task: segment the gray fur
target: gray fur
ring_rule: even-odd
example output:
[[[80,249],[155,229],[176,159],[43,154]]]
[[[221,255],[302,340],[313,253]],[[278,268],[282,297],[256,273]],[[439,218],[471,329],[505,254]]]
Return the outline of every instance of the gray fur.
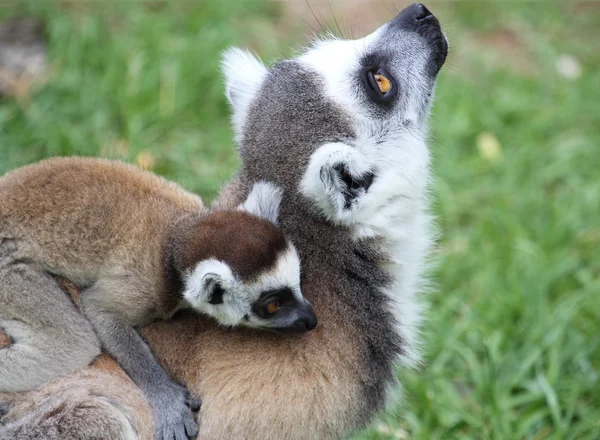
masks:
[[[154,413],[154,418],[156,426],[156,438],[163,439],[185,440],[195,437],[198,433],[198,429],[190,411],[188,393],[185,387],[174,382],[156,360],[151,350],[141,337],[129,323],[125,322],[117,311],[113,312],[107,311],[107,305],[103,303],[106,297],[106,289],[111,289],[113,294],[121,288],[124,297],[126,290],[133,287],[124,282],[112,283],[100,280],[82,293],[82,305],[83,309],[103,343],[104,348],[117,360],[119,364],[142,390],[148,398]]]
[[[34,388],[56,376],[67,373],[86,366],[100,353],[100,344],[90,324],[78,311],[62,290],[54,278],[34,266],[15,259],[16,244],[10,240],[2,240],[0,244],[0,325],[13,338],[13,343],[8,347],[0,350],[0,391],[22,391]],[[46,295],[36,294],[42,290],[46,291]],[[57,316],[61,316],[60,321],[52,318]]]
[[[333,225],[317,214],[309,201],[298,194],[297,187],[311,155],[318,146],[328,142],[351,141],[354,135],[347,116],[332,102],[323,96],[322,88],[313,72],[294,61],[286,61],[275,64],[265,82],[269,84],[259,94],[249,111],[240,148],[243,164],[238,180],[243,188],[249,188],[254,181],[270,180],[284,189],[280,218],[281,228],[295,245],[303,262],[302,278],[329,279],[330,293],[305,291],[305,295],[318,312],[320,303],[335,300],[335,308],[348,312],[346,325],[356,328],[360,339],[355,342],[362,353],[364,377],[363,394],[359,399],[363,410],[360,419],[366,422],[374,411],[383,404],[386,386],[394,379],[392,362],[402,350],[402,340],[393,331],[393,318],[387,306],[388,300],[379,290],[391,282],[389,275],[379,267],[387,261],[387,255],[380,250],[377,243],[366,240],[359,242],[352,240],[346,228]],[[277,168],[265,165],[264,157],[269,157],[269,164],[278,164]],[[263,121],[270,121],[268,130],[264,130]]]

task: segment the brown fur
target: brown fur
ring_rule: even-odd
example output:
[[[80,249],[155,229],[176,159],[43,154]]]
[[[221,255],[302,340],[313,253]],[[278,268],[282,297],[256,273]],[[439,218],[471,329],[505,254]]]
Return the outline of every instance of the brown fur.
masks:
[[[179,300],[170,292],[166,296],[163,275],[163,248],[168,239],[171,225],[185,215],[197,215],[206,211],[200,198],[161,178],[130,165],[104,160],[81,158],[54,158],[15,170],[0,178],[0,195],[2,199],[0,210],[0,236],[18,240],[21,246],[17,258],[35,261],[50,272],[59,274],[80,285],[86,285],[101,277],[118,279],[131,270],[145,275],[134,280],[137,289],[131,289],[129,298],[113,297],[106,300],[116,305],[117,310],[128,310],[130,322],[148,321],[152,318],[168,316]],[[156,317],[145,317],[148,308],[154,308]],[[127,304],[139,304],[129,308]]]
[[[10,403],[10,411],[0,422],[0,440],[12,440],[65,440],[94,439],[129,440],[136,435],[139,440],[152,440],[154,429],[151,410],[141,391],[128,377],[110,357],[102,356],[88,368],[58,378],[46,384],[37,390],[24,393],[0,393],[0,403]]]
[[[1,331],[0,332],[0,349],[5,348],[11,345],[12,341],[10,337],[5,333]]]
[[[200,429],[198,440],[219,440],[229,438],[254,440],[269,438],[285,440],[328,439],[337,438],[356,424],[355,417],[359,383],[370,378],[361,377],[359,355],[347,341],[357,337],[352,328],[336,319],[342,311],[337,309],[335,295],[324,294],[315,306],[319,314],[319,326],[312,332],[301,335],[278,335],[241,329],[228,330],[217,327],[212,321],[187,313],[180,314],[172,321],[155,323],[145,328],[143,334],[157,356],[175,377],[183,381],[191,391],[201,397],[203,404],[199,415]],[[122,382],[121,376],[116,373],[101,375],[89,382],[78,382],[78,372],[52,382],[59,396],[76,384],[80,392],[91,393],[95,387],[108,388]],[[334,280],[308,279],[303,282],[303,290],[335,293]],[[220,208],[230,208],[240,202],[237,188],[229,187],[224,194],[230,194],[219,201]],[[101,408],[96,413],[97,418],[107,421],[112,417],[113,408]],[[126,395],[115,393],[110,397],[125,407],[131,402]],[[83,423],[74,418],[66,424],[73,430],[84,429]],[[22,394],[21,399],[31,404],[37,400],[34,392]],[[37,409],[31,409],[41,423],[44,419]],[[141,410],[136,416],[149,417],[149,411]]]
[[[137,267],[139,296],[113,299],[116,309],[127,311],[132,322],[140,319],[139,309],[154,302],[157,316],[167,315],[174,305],[172,287],[165,280],[164,243],[171,243],[176,265],[180,256],[183,270],[205,254],[190,251],[204,239],[216,249],[205,256],[231,256],[233,270],[247,277],[259,268],[271,266],[277,253],[283,249],[285,240],[277,228],[268,222],[234,210],[241,200],[229,206],[231,212],[207,214],[199,198],[160,178],[125,164],[95,159],[57,158],[22,168],[0,178],[0,236],[19,241],[19,258],[37,261],[47,270],[68,278],[82,287],[98,274],[118,277]],[[213,321],[190,314],[172,325],[157,324],[144,333],[156,349],[157,357],[173,370],[175,377],[188,383],[191,391],[204,397],[200,426],[201,438],[257,438],[273,432],[272,438],[307,438],[306,434],[328,432],[330,424],[340,419],[340,414],[311,419],[310,424],[283,429],[294,424],[297,411],[346,408],[338,399],[352,399],[352,392],[330,395],[328,391],[332,385],[341,390],[351,387],[356,378],[350,380],[335,362],[306,357],[320,351],[335,350],[337,345],[330,328],[325,327],[314,336],[274,335],[242,329],[234,331],[218,328]],[[38,390],[4,397],[4,401],[14,400],[11,412],[2,420],[7,430],[15,435],[52,437],[54,431],[84,438],[94,438],[92,426],[100,438],[122,438],[131,428],[122,420],[129,420],[140,438],[147,438],[139,424],[152,416],[147,404],[141,405],[139,391],[125,379],[120,368],[102,363],[58,378]],[[212,235],[203,233],[205,227],[208,232],[224,228],[223,239],[208,240]],[[170,227],[184,232],[171,242]],[[321,372],[316,380],[308,364],[316,365]],[[356,355],[345,349],[340,353],[345,359]],[[234,220],[243,225],[238,230],[229,226]],[[299,404],[299,409],[287,401],[291,397]],[[75,304],[79,304],[78,296],[70,292]],[[226,254],[227,246],[237,252]]]
[[[287,249],[287,244],[284,234],[272,223],[264,219],[259,219],[243,211],[228,210],[220,212],[215,212],[205,218],[195,228],[187,228],[189,233],[180,237],[179,243],[188,248],[174,253],[182,256],[177,265],[183,270],[192,269],[198,261],[214,258],[220,261],[227,261],[234,272],[243,280],[248,280],[274,266],[279,253]],[[189,243],[202,243],[202,246],[189,246]],[[233,250],[232,242],[236,244]]]
[[[119,312],[127,311],[128,321],[135,324],[146,323],[156,318],[168,318],[182,297],[177,294],[177,275],[169,271],[183,272],[194,267],[198,261],[213,257],[225,262],[243,279],[249,279],[273,266],[277,255],[288,247],[285,237],[277,227],[268,221],[235,209],[209,214],[199,197],[164,179],[124,163],[92,158],[53,158],[13,171],[0,178],[0,238],[19,240],[19,255],[15,258],[34,261],[50,272],[66,277],[82,287],[100,278],[118,280],[126,276],[130,287],[127,297],[121,297],[122,289],[103,302]]]

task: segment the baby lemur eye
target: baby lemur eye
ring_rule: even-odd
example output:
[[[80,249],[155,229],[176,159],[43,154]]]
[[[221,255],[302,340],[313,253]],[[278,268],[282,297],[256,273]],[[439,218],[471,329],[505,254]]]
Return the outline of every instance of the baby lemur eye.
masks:
[[[267,313],[272,315],[273,314],[277,312],[280,309],[281,305],[279,300],[277,299],[270,302],[266,305],[266,309]]]
[[[252,311],[259,317],[263,319],[270,319],[276,316],[278,312],[282,311],[282,314],[287,309],[292,309],[298,305],[291,287],[283,287],[262,292],[260,296],[252,306]]]

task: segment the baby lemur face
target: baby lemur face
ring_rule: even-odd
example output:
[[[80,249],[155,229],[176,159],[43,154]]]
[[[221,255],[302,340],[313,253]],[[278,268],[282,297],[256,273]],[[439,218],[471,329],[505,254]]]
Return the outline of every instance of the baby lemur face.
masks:
[[[219,211],[211,213],[197,226],[196,234],[192,241],[199,244],[189,255],[191,263],[185,275],[185,299],[194,309],[214,317],[220,324],[228,326],[242,326],[279,331],[301,332],[311,330],[317,325],[317,319],[309,303],[303,298],[300,288],[300,261],[294,246],[285,237],[276,224],[281,196],[281,191],[269,183],[257,183],[247,199],[236,211]]]

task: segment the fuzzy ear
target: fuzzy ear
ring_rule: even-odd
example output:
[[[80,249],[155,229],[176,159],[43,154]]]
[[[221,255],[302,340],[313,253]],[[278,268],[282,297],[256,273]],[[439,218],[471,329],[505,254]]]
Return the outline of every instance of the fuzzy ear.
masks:
[[[219,274],[211,273],[205,275],[203,282],[204,287],[206,292],[205,292],[208,303],[214,305],[222,304],[225,291],[222,284],[223,280]]]
[[[232,117],[235,134],[238,139],[241,137],[241,132],[248,110],[250,104],[257,92],[268,71],[262,62],[248,51],[237,48],[229,48],[223,53],[221,65],[223,73],[225,77],[225,90],[226,96],[232,107],[233,113]]]
[[[235,284],[235,279],[228,265],[223,262],[213,259],[209,259],[199,263],[193,271],[186,277],[184,295],[185,299],[197,310],[207,313],[206,304],[218,305],[223,303],[223,295]]]
[[[277,225],[280,206],[282,200],[283,192],[279,187],[271,183],[262,181],[255,184],[254,185],[245,202],[239,206],[239,209],[244,210],[252,214],[265,219]]]

